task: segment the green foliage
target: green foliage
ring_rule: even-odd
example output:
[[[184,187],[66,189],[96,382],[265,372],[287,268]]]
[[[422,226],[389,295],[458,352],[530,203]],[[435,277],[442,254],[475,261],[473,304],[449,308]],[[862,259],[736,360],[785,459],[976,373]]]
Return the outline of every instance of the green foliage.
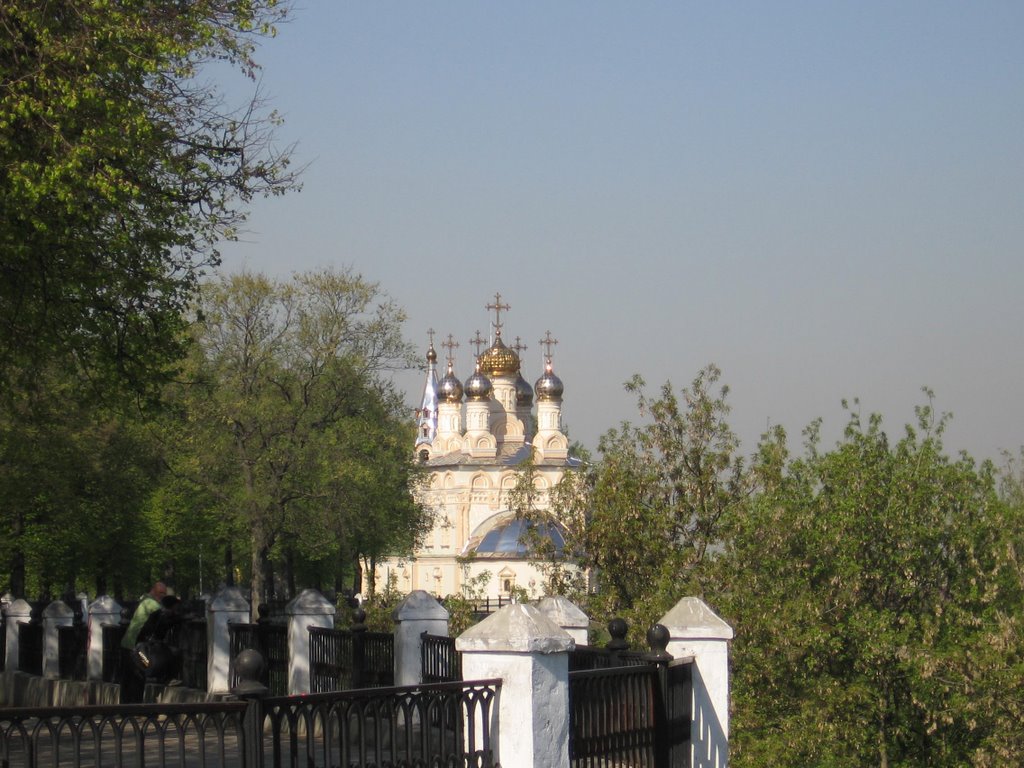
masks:
[[[402,414],[399,399],[379,374],[387,368],[407,363],[410,351],[400,334],[402,312],[359,276],[348,271],[301,274],[287,284],[249,273],[226,277],[204,287],[188,378],[169,394],[178,411],[167,421],[165,433],[168,461],[181,488],[194,488],[209,514],[222,521],[215,539],[249,555],[246,570],[255,595],[265,598],[277,567],[293,585],[296,561],[316,561],[352,564],[410,548],[430,523],[410,492],[418,476],[409,456],[411,426]]]
[[[10,409],[0,412],[0,496],[6,500],[1,519],[0,554],[6,566],[7,587],[19,596],[62,595],[68,589],[115,590],[135,586],[150,576],[138,556],[150,533],[136,513],[158,480],[157,450],[138,421],[104,408],[82,408],[72,396],[64,397],[73,384],[56,372],[40,382],[36,392],[23,392]]]
[[[876,414],[866,419],[852,411],[842,441],[831,451],[821,452],[815,424],[807,432],[806,455],[791,460],[785,449],[785,435],[778,429],[763,440],[753,469],[764,487],[743,514],[731,518],[716,602],[738,629],[734,649],[733,760],[738,765],[1002,765],[1020,762],[1020,736],[1013,753],[1006,740],[1019,729],[1020,702],[1003,687],[1020,674],[1022,585],[1015,555],[1022,530],[996,495],[992,467],[978,467],[968,458],[951,459],[942,451],[941,436],[945,422],[927,405],[918,408],[917,422],[893,445]]]
[[[639,413],[650,420],[641,426],[625,424],[604,434],[599,445],[599,461],[581,477],[571,477],[557,496],[556,505],[581,533],[574,545],[594,573],[599,592],[590,599],[591,615],[600,622],[621,614],[629,620],[633,641],[641,647],[647,628],[684,594],[704,595],[710,556],[721,543],[721,523],[744,504],[750,490],[737,440],[727,422],[727,387],[714,391],[720,377],[719,369],[708,365],[678,397],[667,382],[656,399],[644,394],[644,381],[636,376],[626,387],[637,394]]]
[[[220,93],[203,74],[206,63],[226,63],[253,77],[255,37],[270,34],[286,9],[275,0],[123,3],[112,0],[8,0],[0,6],[0,248],[0,384],[28,386],[40,372],[57,365],[74,372],[98,395],[125,388],[152,393],[168,362],[180,357],[184,313],[202,270],[218,261],[213,245],[220,237],[231,237],[244,216],[241,208],[254,194],[283,192],[296,184],[288,170],[288,151],[275,150],[270,134],[276,118],[257,99],[236,109],[225,106]]]

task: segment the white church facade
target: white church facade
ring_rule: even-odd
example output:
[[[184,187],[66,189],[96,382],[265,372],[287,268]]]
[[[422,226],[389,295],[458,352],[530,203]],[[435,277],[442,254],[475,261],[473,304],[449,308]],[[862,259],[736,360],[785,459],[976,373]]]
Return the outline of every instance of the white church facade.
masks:
[[[563,384],[553,371],[551,347],[558,342],[548,333],[540,343],[546,346],[545,369],[532,387],[522,374],[519,343],[509,348],[502,339],[501,312],[508,309],[498,293],[487,309],[495,311],[492,339],[484,352],[479,348],[488,342],[476,334],[477,353],[474,371],[464,382],[455,377],[453,351],[457,345],[450,335],[442,347],[447,348],[446,372],[439,380],[432,331],[427,357],[427,370],[421,406],[417,412],[416,456],[429,472],[420,500],[434,514],[433,528],[411,558],[391,558],[377,564],[377,585],[392,583],[401,592],[423,589],[437,596],[473,592],[470,596],[496,598],[524,590],[532,597],[543,593],[543,573],[531,559],[522,535],[526,523],[509,508],[509,496],[527,462],[533,459],[535,509],[545,509],[548,493],[578,461],[569,455],[567,438],[562,429]],[[555,525],[544,531],[557,547],[563,544],[560,532]]]

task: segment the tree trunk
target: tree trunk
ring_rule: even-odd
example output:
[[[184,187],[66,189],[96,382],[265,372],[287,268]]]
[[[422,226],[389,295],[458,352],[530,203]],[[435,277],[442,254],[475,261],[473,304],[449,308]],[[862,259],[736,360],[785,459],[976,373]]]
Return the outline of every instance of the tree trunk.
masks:
[[[14,516],[12,528],[12,539],[14,543],[10,564],[10,591],[17,598],[26,598],[26,590],[25,558],[21,542],[24,526],[24,517],[19,511]]]
[[[224,561],[225,577],[224,582],[226,586],[235,586],[234,573],[233,551],[231,543],[227,543],[225,546],[224,555]]]

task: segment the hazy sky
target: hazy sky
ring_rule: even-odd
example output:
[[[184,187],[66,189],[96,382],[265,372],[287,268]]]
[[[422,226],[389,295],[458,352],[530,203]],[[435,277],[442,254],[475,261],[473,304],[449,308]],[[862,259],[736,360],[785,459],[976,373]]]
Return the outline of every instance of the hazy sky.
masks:
[[[718,363],[730,388],[734,424],[748,453],[769,421],[795,436],[813,417],[823,417],[829,445],[844,422],[840,399],[860,397],[864,411],[881,411],[892,434],[911,418],[923,384],[935,389],[937,407],[955,414],[945,443],[984,458],[1024,444],[1024,258],[1024,3],[1018,2],[507,2],[352,2],[309,0],[260,52],[264,91],[286,118],[280,141],[296,141],[298,162],[308,162],[302,194],[255,204],[244,242],[223,247],[224,267],[277,273],[348,264],[384,287],[408,312],[407,336],[425,348],[427,327],[458,339],[457,374],[464,380],[472,371],[470,336],[488,330],[487,304],[498,290],[510,305],[503,336],[524,339],[524,374],[531,383],[542,373],[539,339],[548,328],[558,340],[553,365],[565,384],[564,420],[574,438],[594,447],[600,433],[637,413],[621,383],[638,372],[655,388],[668,379],[681,388],[707,363]]]

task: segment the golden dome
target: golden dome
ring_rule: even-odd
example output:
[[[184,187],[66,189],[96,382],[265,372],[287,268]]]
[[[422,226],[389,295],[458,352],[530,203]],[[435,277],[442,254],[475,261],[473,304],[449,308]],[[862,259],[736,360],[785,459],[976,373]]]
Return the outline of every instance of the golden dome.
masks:
[[[516,352],[505,345],[498,335],[492,346],[482,353],[479,359],[481,372],[488,376],[513,376],[520,371],[520,359]]]

